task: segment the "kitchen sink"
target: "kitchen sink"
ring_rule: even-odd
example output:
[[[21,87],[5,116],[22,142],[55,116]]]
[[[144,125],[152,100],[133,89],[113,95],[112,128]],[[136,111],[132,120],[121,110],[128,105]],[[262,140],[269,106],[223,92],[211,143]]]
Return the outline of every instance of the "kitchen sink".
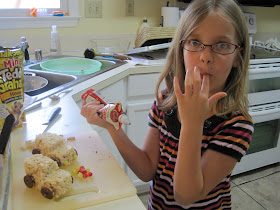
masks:
[[[35,73],[37,77],[38,76],[42,77],[48,80],[48,84],[44,87],[40,89],[25,93],[28,94],[30,96],[36,96],[53,89],[64,85],[76,80],[77,78],[77,77],[70,75],[63,74],[50,72],[38,71],[30,71],[24,70],[25,75],[26,74],[31,73]],[[27,82],[25,79],[25,83]]]
[[[109,59],[101,58],[99,59],[95,59],[102,63],[101,69],[98,71],[91,74],[83,75],[73,75],[61,73],[53,72],[42,70],[41,66],[40,68],[40,63],[32,64],[28,65],[24,67],[24,73],[27,74],[31,74],[42,77],[48,80],[48,85],[38,90],[37,90],[25,93],[30,96],[36,96],[36,101],[38,101],[63,90],[73,86],[98,75],[127,63],[126,61],[114,59]],[[49,60],[46,58],[44,58],[44,61]]]

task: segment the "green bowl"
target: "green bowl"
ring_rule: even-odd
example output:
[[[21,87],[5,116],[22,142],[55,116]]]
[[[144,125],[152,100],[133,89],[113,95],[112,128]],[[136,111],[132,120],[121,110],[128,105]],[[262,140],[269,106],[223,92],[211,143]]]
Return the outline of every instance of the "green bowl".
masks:
[[[100,70],[102,65],[102,63],[96,60],[84,58],[72,57],[68,57],[66,58],[62,58],[54,59],[47,61],[41,63],[40,65],[42,69],[41,70],[61,73],[75,75],[84,75],[91,74]]]

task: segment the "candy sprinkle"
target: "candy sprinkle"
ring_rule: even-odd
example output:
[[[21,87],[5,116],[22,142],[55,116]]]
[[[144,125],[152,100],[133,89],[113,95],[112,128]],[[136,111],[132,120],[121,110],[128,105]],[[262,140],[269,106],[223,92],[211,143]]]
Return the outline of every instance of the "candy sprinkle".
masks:
[[[92,171],[91,173],[89,168],[85,169],[85,167],[83,166],[78,167],[80,168],[76,168],[72,170],[73,175],[77,174],[79,178],[83,178],[81,177],[85,178],[93,176]]]
[[[76,175],[78,171],[78,169],[73,169],[72,172],[73,175]]]
[[[83,174],[80,172],[79,171],[78,176],[79,178],[83,178]]]

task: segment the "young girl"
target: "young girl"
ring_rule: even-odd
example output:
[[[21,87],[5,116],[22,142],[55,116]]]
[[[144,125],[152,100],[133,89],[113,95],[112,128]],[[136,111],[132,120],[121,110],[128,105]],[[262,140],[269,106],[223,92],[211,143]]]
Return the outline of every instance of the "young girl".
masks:
[[[248,112],[247,88],[248,84],[249,46],[248,34],[243,13],[233,0],[195,0],[188,7],[181,18],[167,56],[167,61],[156,87],[156,100],[152,106],[149,115],[149,126],[142,149],[137,148],[128,138],[122,130],[116,131],[112,125],[99,118],[95,112],[104,106],[94,102],[83,105],[81,112],[88,122],[106,128],[124,159],[137,176],[144,181],[150,181],[150,196],[148,209],[231,209],[231,187],[230,176],[236,164],[246,153],[252,137],[253,127],[252,120]],[[164,79],[167,88],[160,93],[159,88]]]

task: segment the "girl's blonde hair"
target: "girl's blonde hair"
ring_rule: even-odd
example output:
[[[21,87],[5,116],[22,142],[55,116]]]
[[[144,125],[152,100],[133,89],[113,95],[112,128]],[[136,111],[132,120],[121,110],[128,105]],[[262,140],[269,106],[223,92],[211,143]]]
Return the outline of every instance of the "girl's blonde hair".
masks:
[[[157,82],[155,91],[158,103],[160,100],[159,108],[165,111],[171,108],[177,108],[177,104],[173,86],[173,80],[174,76],[178,77],[180,87],[183,93],[184,91],[185,68],[184,65],[183,49],[180,44],[180,40],[185,40],[206,18],[210,14],[214,13],[219,15],[232,23],[235,28],[238,44],[243,49],[239,53],[239,66],[236,68],[233,67],[228,77],[223,91],[227,93],[227,97],[220,99],[214,108],[215,115],[224,116],[230,113],[234,113],[237,111],[241,111],[247,118],[251,119],[248,110],[249,103],[248,98],[249,73],[248,73],[250,53],[249,50],[249,37],[244,15],[240,8],[234,0],[194,0],[187,8],[184,12],[180,20],[166,58],[166,64]],[[160,90],[160,85],[164,79],[167,87],[167,96],[162,102],[160,99],[159,88]]]

